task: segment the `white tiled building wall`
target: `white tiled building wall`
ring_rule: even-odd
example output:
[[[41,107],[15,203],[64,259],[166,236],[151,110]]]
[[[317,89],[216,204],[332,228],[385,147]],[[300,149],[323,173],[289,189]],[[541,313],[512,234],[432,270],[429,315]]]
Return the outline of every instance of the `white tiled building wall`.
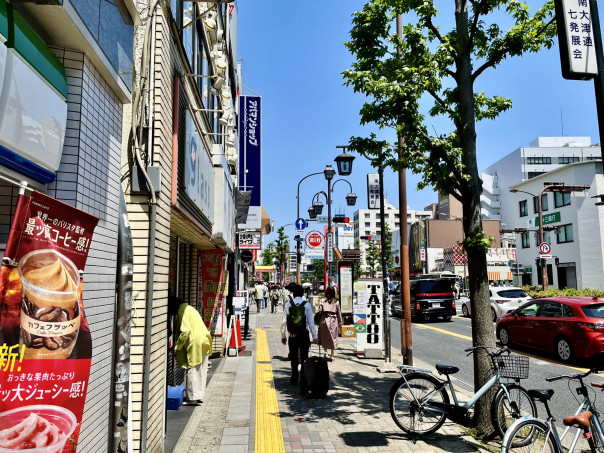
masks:
[[[112,354],[115,296],[117,237],[117,221],[119,206],[122,112],[123,105],[105,83],[97,70],[82,53],[64,50],[54,50],[65,66],[68,80],[68,112],[67,129],[62,159],[56,182],[48,186],[47,194],[77,208],[99,217],[99,222],[95,230],[84,274],[84,302],[93,342],[93,353],[87,398],[81,431],[86,432],[86,436],[81,437],[77,452],[106,452],[108,444],[109,391],[111,384],[111,360]]]

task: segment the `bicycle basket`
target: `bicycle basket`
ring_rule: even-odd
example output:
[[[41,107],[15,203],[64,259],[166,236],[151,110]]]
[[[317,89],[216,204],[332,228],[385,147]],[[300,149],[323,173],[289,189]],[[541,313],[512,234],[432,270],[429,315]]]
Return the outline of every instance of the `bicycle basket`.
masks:
[[[525,356],[513,355],[501,355],[497,360],[500,376],[505,378],[518,379],[527,379],[529,375],[529,358]]]

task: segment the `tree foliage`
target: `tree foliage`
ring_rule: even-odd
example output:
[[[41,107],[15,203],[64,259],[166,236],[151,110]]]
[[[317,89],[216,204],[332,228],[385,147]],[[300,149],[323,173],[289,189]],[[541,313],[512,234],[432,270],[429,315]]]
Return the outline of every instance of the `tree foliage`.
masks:
[[[377,160],[395,170],[406,168],[422,176],[418,188],[430,186],[441,193],[452,195],[462,203],[465,245],[468,255],[469,285],[471,299],[473,340],[476,345],[495,346],[493,330],[489,317],[488,278],[485,251],[488,246],[482,227],[480,212],[480,195],[482,188],[476,161],[476,121],[493,120],[512,106],[511,100],[499,95],[476,90],[475,85],[480,75],[499,66],[505,59],[552,47],[556,31],[553,1],[548,0],[532,13],[527,3],[514,0],[454,0],[454,10],[447,16],[439,13],[433,0],[372,0],[353,15],[350,41],[345,44],[355,58],[351,68],[343,73],[346,84],[369,98],[360,111],[361,124],[376,124],[379,129],[395,129],[397,139],[393,144],[373,133],[368,137],[351,137],[350,149]],[[488,398],[479,400],[475,413],[478,435],[486,435],[490,429]],[[489,360],[483,353],[474,358],[474,384],[477,389],[489,378]],[[426,117],[443,119],[452,127],[449,132],[432,134]],[[407,22],[402,25],[402,38],[392,27],[398,14]],[[399,148],[399,139],[404,139],[404,146]]]
[[[381,269],[381,258],[380,249],[376,240],[370,240],[366,252],[365,261],[371,277],[375,277],[377,270]]]

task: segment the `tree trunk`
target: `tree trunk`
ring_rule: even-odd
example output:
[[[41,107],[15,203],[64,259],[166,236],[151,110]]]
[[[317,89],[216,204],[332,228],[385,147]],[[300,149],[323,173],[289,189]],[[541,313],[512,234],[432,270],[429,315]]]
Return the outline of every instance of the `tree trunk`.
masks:
[[[482,183],[479,176],[476,158],[476,139],[473,83],[472,78],[472,64],[469,46],[467,2],[463,0],[456,0],[457,60],[457,82],[459,97],[459,108],[460,118],[458,128],[463,155],[462,159],[470,179],[462,191],[464,233],[466,238],[474,238],[483,231],[480,212],[480,195],[482,191]],[[495,347],[495,341],[491,316],[486,255],[483,249],[466,247],[468,259],[469,285],[471,304],[473,345],[478,346]],[[479,400],[476,405],[474,419],[478,436],[482,437],[491,434],[493,430],[490,419],[490,404],[493,397],[488,395]],[[487,355],[482,351],[474,355],[474,385],[476,390],[489,380],[491,364]]]

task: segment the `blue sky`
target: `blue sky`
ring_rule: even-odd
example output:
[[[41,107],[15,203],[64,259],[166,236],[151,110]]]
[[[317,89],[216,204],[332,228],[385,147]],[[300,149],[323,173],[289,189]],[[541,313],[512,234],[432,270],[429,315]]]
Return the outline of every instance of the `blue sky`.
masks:
[[[293,222],[296,217],[296,194],[298,181],[308,174],[322,171],[341,152],[335,146],[346,144],[351,136],[367,134],[376,128],[359,126],[359,111],[365,98],[343,85],[342,72],[351,66],[353,58],[344,46],[349,36],[352,12],[362,9],[365,2],[354,0],[287,2],[272,0],[239,0],[239,57],[243,59],[243,84],[263,96],[262,131],[263,160],[262,193],[263,205],[270,217],[275,220],[275,228]],[[561,73],[557,43],[552,49],[509,60],[480,78],[475,89],[491,94],[511,98],[514,107],[496,120],[479,123],[477,130],[478,166],[482,169],[539,136],[592,136],[592,143],[599,143],[593,82],[563,80]],[[333,194],[333,208],[335,212],[343,212],[351,217],[355,209],[367,207],[366,194],[366,173],[375,171],[364,158],[357,156],[349,179],[358,198],[355,208],[347,207],[344,198],[348,192],[348,185],[339,183]],[[418,176],[407,171],[407,204],[413,209],[420,209],[437,200],[433,190],[416,191]],[[301,184],[300,211],[306,213],[314,193],[326,189],[326,180],[320,175],[308,178]],[[385,186],[389,202],[399,207],[396,175],[386,169]],[[450,130],[446,125],[435,121],[433,125],[440,134]],[[378,137],[393,140],[393,134],[378,132]],[[291,237],[296,233],[292,225],[285,232]],[[265,244],[275,236],[269,235]]]

